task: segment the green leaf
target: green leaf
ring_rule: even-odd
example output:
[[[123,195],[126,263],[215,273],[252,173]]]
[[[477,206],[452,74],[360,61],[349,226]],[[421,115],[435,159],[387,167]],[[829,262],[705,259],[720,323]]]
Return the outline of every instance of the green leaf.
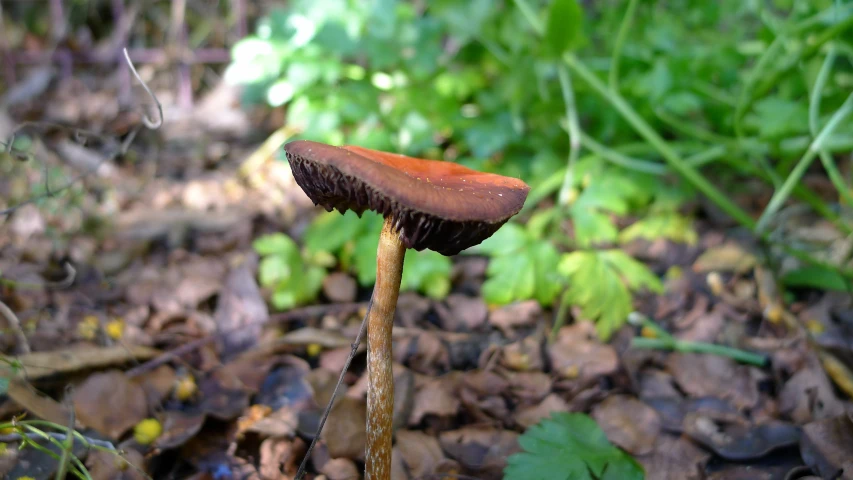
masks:
[[[694,229],[690,219],[675,212],[663,212],[661,213],[653,213],[646,217],[639,220],[622,231],[619,235],[620,242],[626,243],[639,238],[650,240],[655,240],[661,238],[669,239],[673,241],[692,245],[696,243],[698,239],[698,235]]]
[[[582,29],[583,15],[582,9],[577,0],[553,0],[549,6],[545,35],[545,40],[549,55],[558,56],[568,50],[579,47],[583,42],[583,33]]]
[[[487,270],[487,279],[483,285],[482,293],[486,301],[491,304],[500,305],[522,300],[535,299],[545,306],[551,304],[559,293],[563,286],[561,276],[557,273],[556,268],[560,258],[557,250],[549,241],[534,239],[535,232],[530,232],[513,222],[504,226],[489,239],[482,244],[478,252],[489,253],[492,257]]]
[[[509,457],[507,466],[504,470],[504,480],[641,480],[645,477],[642,467],[630,456],[610,443],[595,421],[583,413],[557,413],[528,429],[518,440],[524,451]]]
[[[643,264],[635,260],[619,249],[601,251],[577,251],[562,255],[557,271],[567,280],[569,286],[566,295],[571,304],[579,306],[584,319],[595,321],[598,334],[601,339],[606,341],[612,333],[624,324],[633,308],[631,290],[636,291],[645,288],[655,292],[661,292],[663,287],[659,279]]]
[[[270,287],[290,277],[292,271],[294,271],[294,267],[298,267],[301,265],[291,265],[288,261],[287,257],[280,255],[275,255],[262,258],[259,264],[259,278],[260,284],[264,287]]]
[[[491,256],[498,256],[507,255],[517,251],[525,247],[528,241],[528,234],[522,226],[514,222],[505,224],[496,232],[471,251],[478,253],[484,253]]]
[[[812,288],[824,290],[845,291],[850,291],[853,287],[850,282],[836,271],[820,266],[805,266],[788,272],[784,274],[781,280],[786,287]]]
[[[356,271],[359,284],[363,286],[369,286],[375,283],[376,279],[377,252],[379,241],[379,234],[375,235],[362,235],[356,240],[353,254],[354,258],[353,265]]]
[[[349,211],[342,215],[337,212],[329,212],[317,216],[312,222],[305,233],[304,242],[307,249],[312,252],[326,252],[333,253],[337,252],[349,241],[359,236],[367,227],[366,221],[362,221],[354,212]]]
[[[420,252],[408,250],[406,254],[401,282],[401,291],[419,291],[435,299],[442,299],[449,293],[450,285],[450,275],[452,268],[452,263],[449,258],[433,251],[427,250]]]
[[[580,247],[588,247],[598,243],[607,243],[615,241],[618,236],[618,231],[608,215],[576,203],[570,207],[570,214],[573,221],[575,240]]]
[[[289,255],[300,250],[295,242],[287,235],[280,233],[261,236],[253,242],[253,247],[258,254],[263,256],[276,254]]]

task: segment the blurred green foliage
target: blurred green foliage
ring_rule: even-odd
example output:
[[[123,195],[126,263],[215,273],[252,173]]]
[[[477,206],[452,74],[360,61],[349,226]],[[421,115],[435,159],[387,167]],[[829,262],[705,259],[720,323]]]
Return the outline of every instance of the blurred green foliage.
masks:
[[[725,187],[726,195],[708,196],[716,203],[745,192],[747,177],[779,186],[816,137],[809,124],[810,112],[821,126],[840,108],[853,88],[853,35],[853,3],[827,0],[722,0],[717,2],[612,0],[605,2],[549,1],[437,0],[426,3],[397,0],[295,0],[261,21],[255,35],[237,44],[226,78],[246,86],[246,100],[286,108],[286,122],[302,130],[302,137],[334,144],[352,144],[427,158],[444,158],[481,170],[519,177],[534,187],[521,218],[528,226],[509,224],[475,251],[493,257],[482,293],[491,304],[533,298],[548,306],[558,298],[578,304],[585,313],[604,320],[598,331],[605,337],[622,323],[631,306],[631,292],[639,288],[660,288],[650,271],[612,248],[635,239],[667,238],[681,243],[697,241],[686,206],[696,195],[693,185],[671,172],[673,155]],[[322,215],[304,239],[309,250],[333,253],[344,268],[354,270],[363,286],[373,282],[378,219],[361,222]],[[449,291],[449,265],[438,254],[411,254],[405,272],[415,271],[404,287],[439,297]],[[828,153],[853,149],[853,122],[844,121],[820,144]],[[819,109],[808,101],[830,45],[840,53],[818,94]],[[599,87],[572,77],[563,60],[567,52],[598,78]],[[659,135],[667,151],[636,128],[637,120]],[[819,199],[798,187],[793,193],[819,209]],[[615,105],[623,100],[640,117],[633,122]]]

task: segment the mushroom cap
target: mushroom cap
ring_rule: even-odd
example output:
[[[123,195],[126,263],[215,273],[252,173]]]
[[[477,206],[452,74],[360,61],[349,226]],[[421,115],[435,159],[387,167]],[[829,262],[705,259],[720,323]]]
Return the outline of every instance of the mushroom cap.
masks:
[[[519,179],[476,171],[454,163],[421,159],[354,146],[338,147],[305,140],[289,142],[284,148],[297,183],[314,203],[329,210],[336,209],[342,213],[353,209],[359,216],[366,210],[373,210],[387,217],[392,216],[404,246],[416,250],[430,249],[445,255],[454,255],[485,240],[521,209],[529,191],[529,186]]]

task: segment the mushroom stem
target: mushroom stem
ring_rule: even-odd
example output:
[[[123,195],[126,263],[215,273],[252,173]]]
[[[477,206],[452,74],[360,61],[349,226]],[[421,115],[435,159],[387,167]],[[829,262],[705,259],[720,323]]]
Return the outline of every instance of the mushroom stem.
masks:
[[[367,417],[366,436],[367,434],[365,480],[386,480],[390,478],[394,397],[394,385],[392,367],[392,327],[400,286],[405,254],[405,247],[402,243],[390,215],[385,220],[379,241],[377,256],[377,275],[373,292],[372,307],[368,317],[367,333],[368,337],[368,370]]]

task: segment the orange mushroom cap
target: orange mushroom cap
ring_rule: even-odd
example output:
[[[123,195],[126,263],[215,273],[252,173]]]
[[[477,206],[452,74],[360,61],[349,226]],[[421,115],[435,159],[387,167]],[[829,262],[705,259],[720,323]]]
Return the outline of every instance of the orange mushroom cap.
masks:
[[[329,210],[336,209],[342,213],[353,209],[359,216],[366,210],[374,210],[385,217],[392,216],[404,246],[417,250],[430,249],[446,255],[453,255],[486,239],[521,209],[529,191],[529,186],[519,179],[476,171],[454,163],[421,159],[354,146],[337,147],[311,141],[301,140],[288,143],[284,148],[297,183],[314,203]]]

